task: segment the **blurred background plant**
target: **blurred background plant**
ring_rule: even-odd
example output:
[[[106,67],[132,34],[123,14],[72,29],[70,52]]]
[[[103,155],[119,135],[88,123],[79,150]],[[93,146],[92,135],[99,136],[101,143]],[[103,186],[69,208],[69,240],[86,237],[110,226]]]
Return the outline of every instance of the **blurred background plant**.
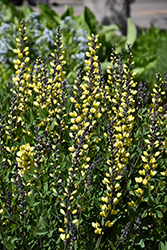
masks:
[[[115,34],[119,27],[115,25],[100,25],[92,13],[88,8],[85,8],[83,15],[78,16],[74,16],[74,12],[72,7],[68,8],[62,16],[57,14],[47,5],[39,4],[40,11],[40,15],[36,13],[28,6],[17,7],[11,4],[8,0],[5,0],[0,2],[0,69],[0,88],[2,88],[6,83],[13,71],[12,61],[14,57],[13,50],[16,44],[15,39],[18,34],[18,29],[20,21],[25,17],[27,21],[28,37],[31,57],[35,59],[38,56],[44,57],[49,61],[49,51],[53,48],[55,40],[55,31],[59,24],[62,28],[64,49],[67,49],[66,60],[70,63],[64,68],[67,72],[67,78],[70,86],[76,76],[74,72],[82,65],[85,58],[84,54],[86,49],[87,36],[92,33],[99,34],[99,40],[103,45],[100,49],[99,54],[99,58],[102,63],[102,69],[105,74],[108,64],[110,64],[111,45],[115,43],[118,52],[120,52],[122,47],[126,47],[126,43],[130,43],[135,62],[134,70],[138,73],[135,78],[139,82],[145,81],[147,78],[148,84],[148,89],[151,90],[154,82],[156,72],[162,73],[166,71],[167,32],[153,27],[148,30],[141,29],[138,33],[135,26],[129,17],[128,19],[127,32],[127,36]]]

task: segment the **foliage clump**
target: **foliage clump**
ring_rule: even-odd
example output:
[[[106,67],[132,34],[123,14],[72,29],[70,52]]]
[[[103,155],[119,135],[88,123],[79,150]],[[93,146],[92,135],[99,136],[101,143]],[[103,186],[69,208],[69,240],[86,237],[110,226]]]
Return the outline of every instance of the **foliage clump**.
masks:
[[[13,51],[18,57],[14,60],[15,76],[9,79],[0,109],[1,116],[0,125],[0,194],[1,198],[0,203],[0,248],[5,249],[132,249],[157,249],[159,241],[165,242],[166,234],[167,197],[166,192],[167,184],[166,179],[167,173],[166,152],[166,108],[165,110],[167,76],[161,77],[159,73],[151,95],[151,105],[148,104],[149,93],[146,92],[146,83],[139,84],[134,81],[133,64],[133,58],[129,44],[127,48],[128,58],[126,63],[123,62],[124,49],[118,55],[113,45],[111,56],[111,63],[107,71],[107,80],[104,80],[98,54],[98,50],[101,46],[96,35],[88,36],[88,50],[86,54],[85,67],[79,69],[71,90],[67,85],[65,67],[69,63],[65,61],[60,26],[57,30],[55,48],[51,55],[52,59],[48,65],[45,58],[38,57],[33,62],[29,56],[30,49],[27,45],[26,24],[24,19],[19,30],[20,34],[16,39],[18,48]]]

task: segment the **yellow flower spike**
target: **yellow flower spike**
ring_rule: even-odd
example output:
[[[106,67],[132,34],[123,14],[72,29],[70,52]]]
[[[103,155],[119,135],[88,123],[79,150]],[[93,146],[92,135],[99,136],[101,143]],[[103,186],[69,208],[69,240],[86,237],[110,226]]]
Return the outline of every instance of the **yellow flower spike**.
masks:
[[[0,209],[0,214],[2,214],[4,210],[2,209]]]

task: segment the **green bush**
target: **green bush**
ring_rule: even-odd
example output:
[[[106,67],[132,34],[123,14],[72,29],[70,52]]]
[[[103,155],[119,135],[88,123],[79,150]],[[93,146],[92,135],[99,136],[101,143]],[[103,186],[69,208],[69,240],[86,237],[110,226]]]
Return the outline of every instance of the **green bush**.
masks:
[[[144,83],[139,84],[133,80],[133,57],[129,45],[127,45],[128,58],[126,64],[123,62],[124,50],[117,54],[115,46],[112,47],[111,62],[107,69],[108,80],[104,80],[98,53],[101,45],[98,41],[98,36],[92,35],[89,40],[84,69],[79,69],[71,90],[67,85],[65,67],[69,62],[64,60],[65,54],[63,48],[60,27],[57,31],[55,48],[51,54],[52,58],[48,64],[45,58],[38,57],[33,61],[29,55],[29,50],[26,31],[25,20],[23,20],[19,31],[20,35],[16,38],[17,48],[13,50],[16,55],[14,62],[15,75],[11,77],[1,98],[0,111],[1,116],[0,123],[0,197],[0,249],[123,249],[155,249],[163,247],[166,239],[167,213],[166,203],[167,199],[167,184],[166,179],[167,173],[166,152],[167,143],[166,136],[166,95],[167,75],[163,78],[158,74],[151,96],[151,105],[148,104],[149,94]]]

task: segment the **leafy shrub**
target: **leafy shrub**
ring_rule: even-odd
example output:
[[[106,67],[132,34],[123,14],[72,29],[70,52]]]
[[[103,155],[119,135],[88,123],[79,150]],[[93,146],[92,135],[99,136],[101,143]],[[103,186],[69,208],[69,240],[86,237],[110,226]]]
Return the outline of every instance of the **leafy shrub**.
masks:
[[[166,178],[167,173],[166,152],[166,112],[167,74],[163,80],[159,73],[151,95],[151,105],[148,104],[149,93],[147,93],[146,83],[137,84],[134,80],[132,53],[128,44],[127,46],[128,59],[125,65],[123,61],[124,49],[118,55],[114,45],[112,49],[110,65],[107,70],[108,78],[104,80],[98,53],[101,45],[98,41],[98,36],[88,37],[88,48],[84,69],[79,69],[71,91],[67,85],[65,67],[69,62],[64,60],[65,54],[63,47],[60,28],[56,31],[55,48],[51,54],[52,58],[48,64],[45,58],[38,57],[33,62],[29,54],[29,50],[26,31],[25,20],[23,20],[19,32],[19,36],[16,40],[18,48],[13,50],[16,55],[14,62],[15,74],[9,81],[3,94],[0,109],[1,116],[0,123],[0,196],[0,245],[1,249],[143,249],[157,249],[159,242],[166,242],[167,185]]]

